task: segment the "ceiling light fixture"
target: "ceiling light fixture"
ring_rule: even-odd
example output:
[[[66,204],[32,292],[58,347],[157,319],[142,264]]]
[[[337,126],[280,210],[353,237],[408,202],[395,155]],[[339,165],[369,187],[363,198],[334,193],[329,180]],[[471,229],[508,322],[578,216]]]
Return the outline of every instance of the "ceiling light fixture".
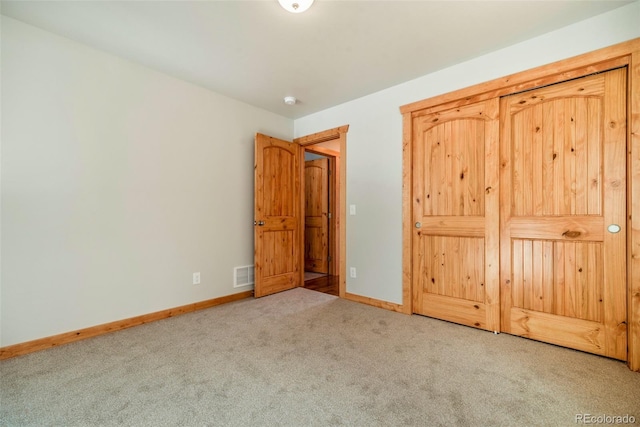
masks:
[[[301,13],[307,10],[312,4],[315,0],[278,0],[281,6],[286,10],[292,13]]]
[[[287,96],[285,97],[284,98],[284,103],[288,105],[292,105],[296,104],[297,101],[295,97],[291,96]]]

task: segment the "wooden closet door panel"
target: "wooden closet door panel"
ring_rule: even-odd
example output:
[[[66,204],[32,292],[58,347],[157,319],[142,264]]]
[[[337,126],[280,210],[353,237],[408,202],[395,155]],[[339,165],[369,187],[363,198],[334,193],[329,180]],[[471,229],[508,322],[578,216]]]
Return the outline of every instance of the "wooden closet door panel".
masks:
[[[493,331],[499,331],[499,275],[498,136],[498,100],[494,99],[413,118],[413,174],[413,219],[414,225],[413,248],[413,306],[416,313]]]
[[[502,331],[620,359],[626,360],[626,217],[626,85],[626,69],[620,69],[506,97],[501,100],[501,233]],[[620,225],[620,232],[612,233],[606,229],[611,224]]]

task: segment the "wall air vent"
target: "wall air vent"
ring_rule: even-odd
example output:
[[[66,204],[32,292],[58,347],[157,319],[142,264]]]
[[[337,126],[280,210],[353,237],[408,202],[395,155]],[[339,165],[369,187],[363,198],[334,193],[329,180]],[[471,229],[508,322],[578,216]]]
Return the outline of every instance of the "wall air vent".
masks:
[[[254,265],[248,266],[234,267],[234,288],[246,286],[254,284]]]

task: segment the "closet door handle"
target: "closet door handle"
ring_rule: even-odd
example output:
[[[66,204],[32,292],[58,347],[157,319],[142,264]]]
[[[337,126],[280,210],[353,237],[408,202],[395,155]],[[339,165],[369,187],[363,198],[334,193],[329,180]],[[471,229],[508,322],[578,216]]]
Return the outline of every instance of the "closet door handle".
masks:
[[[607,227],[607,231],[613,234],[617,233],[621,231],[621,227],[617,224],[611,224]]]

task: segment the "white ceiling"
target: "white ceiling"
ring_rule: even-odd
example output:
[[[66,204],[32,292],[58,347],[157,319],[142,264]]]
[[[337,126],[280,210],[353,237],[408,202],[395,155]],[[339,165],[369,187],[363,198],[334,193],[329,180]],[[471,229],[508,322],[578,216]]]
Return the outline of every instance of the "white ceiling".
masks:
[[[125,58],[242,101],[287,117],[298,118],[389,87],[619,7],[633,1],[400,1],[316,0],[310,10],[302,14],[292,14],[283,10],[276,0],[186,1],[4,1],[0,2],[2,14]],[[283,97],[287,95],[297,96],[299,102],[293,106],[284,105]]]

